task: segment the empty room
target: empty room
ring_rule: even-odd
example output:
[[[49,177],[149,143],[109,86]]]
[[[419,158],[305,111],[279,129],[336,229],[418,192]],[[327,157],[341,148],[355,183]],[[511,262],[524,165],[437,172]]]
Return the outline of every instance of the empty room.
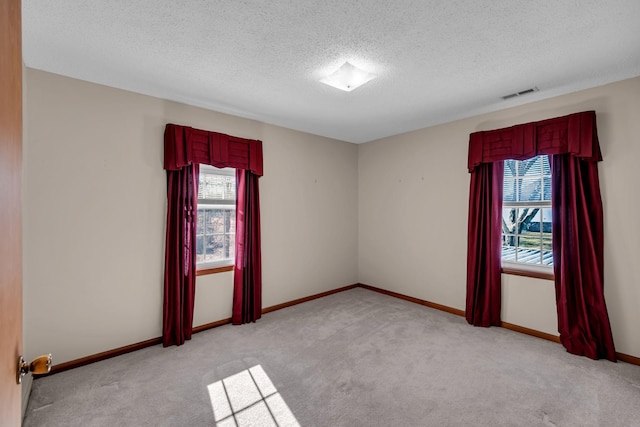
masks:
[[[640,202],[637,177],[640,139],[640,3],[633,0],[605,2],[444,1],[150,1],[6,0],[0,8],[2,50],[0,152],[1,246],[2,426],[381,426],[640,426]]]

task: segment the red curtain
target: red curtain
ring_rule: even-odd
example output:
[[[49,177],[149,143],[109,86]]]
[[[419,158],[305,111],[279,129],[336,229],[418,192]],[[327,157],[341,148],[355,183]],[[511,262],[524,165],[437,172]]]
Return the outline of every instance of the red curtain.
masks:
[[[167,171],[168,183],[168,196],[163,314],[163,346],[182,344],[191,337],[195,289],[195,239],[197,208],[198,164],[206,164],[221,168],[226,167],[235,168],[243,183],[238,189],[237,205],[237,215],[242,214],[236,225],[236,270],[234,276],[233,320],[235,324],[254,321],[261,316],[261,262],[258,181],[263,172],[262,143],[258,140],[250,140],[168,123],[165,129],[164,152],[164,166]],[[237,254],[243,254],[240,260]]]
[[[471,175],[468,227],[467,285],[466,318],[470,324],[478,326],[500,326],[501,297],[501,241],[494,236],[500,236],[501,230],[501,214],[495,214],[501,212],[503,195],[503,180],[504,162],[498,162],[479,164],[474,170]]]
[[[261,251],[258,176],[250,171],[238,169],[236,173],[237,185],[236,232],[236,252],[234,276],[234,290],[232,316],[232,323],[236,325],[255,321],[261,317]]]
[[[167,196],[168,200],[167,215],[165,261],[163,320],[163,346],[180,345],[191,338],[195,288],[195,251],[198,181],[198,164],[187,166],[175,171],[167,171]]]
[[[557,300],[558,326],[561,341],[569,352],[593,358],[606,358],[615,362],[616,356],[603,291],[603,216],[597,168],[597,162],[602,160],[597,134],[595,112],[587,111],[566,116],[489,131],[477,132],[470,135],[468,168],[471,173],[467,275],[467,295],[466,316],[469,323],[479,326],[499,325],[501,278],[496,272],[500,267],[502,176],[497,176],[495,166],[508,159],[525,159],[542,154],[551,155],[553,164],[552,191],[554,271]],[[492,174],[484,165],[494,165]]]
[[[561,342],[570,353],[586,356],[593,359],[605,358],[612,361],[617,361],[604,295],[603,280],[603,210],[599,185],[597,163],[583,160],[568,154],[552,156],[552,206],[553,224],[552,233],[558,321]]]

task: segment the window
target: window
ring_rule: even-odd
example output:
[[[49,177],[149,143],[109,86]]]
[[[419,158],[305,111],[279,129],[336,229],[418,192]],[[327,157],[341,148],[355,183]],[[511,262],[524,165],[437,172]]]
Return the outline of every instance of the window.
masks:
[[[504,165],[504,184],[502,222],[502,266],[520,267],[525,266],[536,266],[545,267],[547,272],[553,265],[552,242],[551,180],[551,171],[549,158],[546,154],[525,160],[505,160]]]
[[[196,244],[196,264],[198,269],[228,266],[233,264],[235,255],[236,193],[235,170],[227,168],[220,169],[200,164],[197,215]]]

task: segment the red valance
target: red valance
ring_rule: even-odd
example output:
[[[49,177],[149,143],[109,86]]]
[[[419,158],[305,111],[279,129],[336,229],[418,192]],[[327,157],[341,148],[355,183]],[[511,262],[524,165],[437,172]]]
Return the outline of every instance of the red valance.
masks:
[[[595,111],[587,111],[561,117],[523,124],[495,130],[475,132],[470,135],[468,159],[469,173],[482,163],[489,163],[511,159],[521,160],[542,154],[561,154],[568,153],[589,161],[601,161],[602,159],[597,135]]]
[[[164,170],[178,170],[185,166],[193,163],[210,165],[221,168],[228,167],[237,169],[248,170],[259,176],[263,176],[263,165],[262,142],[258,140],[253,140],[235,137],[220,133],[196,129],[190,127],[171,124],[167,124],[165,130]]]

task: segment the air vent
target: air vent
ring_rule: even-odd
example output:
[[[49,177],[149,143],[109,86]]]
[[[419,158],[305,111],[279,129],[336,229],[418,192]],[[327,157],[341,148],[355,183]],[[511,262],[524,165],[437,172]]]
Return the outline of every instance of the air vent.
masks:
[[[502,97],[503,100],[507,100],[513,98],[531,93],[536,92],[539,90],[537,87],[533,87],[525,90],[510,94],[503,96]]]

